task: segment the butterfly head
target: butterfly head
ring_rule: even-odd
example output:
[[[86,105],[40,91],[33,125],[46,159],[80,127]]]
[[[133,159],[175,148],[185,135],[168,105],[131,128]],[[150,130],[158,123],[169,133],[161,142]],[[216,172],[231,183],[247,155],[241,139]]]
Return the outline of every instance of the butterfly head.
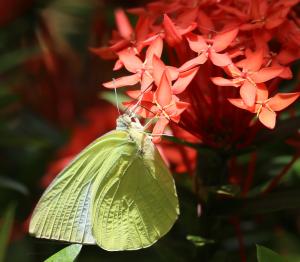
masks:
[[[126,114],[122,114],[124,115],[119,116],[116,122],[117,122],[117,126],[116,129],[119,130],[126,130],[133,129],[143,131],[143,127],[140,122],[139,122],[137,118],[132,117]]]

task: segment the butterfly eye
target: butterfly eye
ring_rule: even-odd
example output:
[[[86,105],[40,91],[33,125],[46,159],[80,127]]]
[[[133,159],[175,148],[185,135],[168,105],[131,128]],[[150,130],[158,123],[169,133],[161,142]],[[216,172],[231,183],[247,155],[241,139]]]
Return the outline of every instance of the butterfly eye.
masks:
[[[143,149],[144,148],[139,148],[138,151],[138,155],[140,156],[144,156],[145,152]]]

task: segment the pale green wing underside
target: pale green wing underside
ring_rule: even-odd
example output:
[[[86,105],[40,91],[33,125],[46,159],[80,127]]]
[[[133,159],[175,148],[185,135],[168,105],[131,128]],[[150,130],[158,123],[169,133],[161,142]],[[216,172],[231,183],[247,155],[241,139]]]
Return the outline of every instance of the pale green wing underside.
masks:
[[[176,220],[179,213],[178,201],[174,181],[168,169],[153,144],[151,143],[147,150],[152,152],[146,152],[142,155],[135,144],[130,144],[120,147],[123,150],[118,151],[110,161],[114,161],[112,168],[108,161],[102,167],[102,173],[105,176],[98,176],[92,190],[92,233],[98,245],[104,249],[113,251],[120,250],[133,250],[147,247],[151,245],[168,232]]]
[[[104,162],[107,166],[107,160],[112,153],[112,149],[116,150],[124,144],[128,144],[128,133],[124,131],[113,131],[101,137],[95,141],[79,154],[77,158],[65,169],[61,172],[44,193],[37,205],[31,218],[29,232],[37,237],[42,238],[66,241],[71,242],[89,244],[96,244],[92,235],[91,204],[91,193],[94,182],[97,176],[103,176],[102,166]]]

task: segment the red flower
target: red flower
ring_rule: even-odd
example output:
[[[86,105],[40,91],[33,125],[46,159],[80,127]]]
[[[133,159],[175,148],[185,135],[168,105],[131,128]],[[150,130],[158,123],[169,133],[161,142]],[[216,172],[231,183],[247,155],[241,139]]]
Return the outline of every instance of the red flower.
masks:
[[[220,5],[220,8],[239,19],[241,22],[240,30],[253,30],[263,28],[270,30],[277,27],[285,21],[286,17],[290,10],[292,6],[298,2],[297,0],[287,1],[286,0],[274,1],[269,4],[267,0],[253,0],[248,2],[248,5],[245,6],[244,10],[239,8],[231,7],[233,6]]]
[[[268,90],[264,85],[260,85],[257,90],[257,94],[255,104],[253,107],[248,107],[242,99],[228,99],[232,104],[238,107],[249,111],[257,114],[258,118],[262,124],[271,129],[275,128],[276,120],[276,112],[281,111],[286,108],[296,100],[300,96],[300,92],[290,93],[279,93],[272,97],[268,99]]]
[[[161,37],[157,37],[148,48],[146,54],[144,62],[136,55],[129,49],[124,50],[118,53],[119,59],[121,62],[129,72],[133,73],[133,75],[122,77],[109,82],[102,84],[108,88],[117,88],[125,86],[134,85],[140,82],[141,84],[141,89],[144,93],[145,90],[149,91],[149,88],[152,84],[154,80],[153,69],[156,65],[152,63],[160,63],[156,60],[158,60],[162,53],[163,45]],[[172,78],[176,79],[178,75],[177,70],[171,70],[174,68],[170,68]]]
[[[179,22],[176,26],[172,21],[167,14],[164,14],[163,26],[164,30],[165,39],[168,44],[173,47],[182,42],[182,36],[194,30],[197,26],[197,24],[195,23],[188,24],[183,21],[179,24]]]
[[[237,90],[233,88],[225,88],[221,86],[231,86],[239,88],[240,98],[229,100],[237,106],[257,114],[261,122],[271,129],[275,126],[276,112],[281,111],[297,99],[298,93],[280,93],[270,98],[262,96],[262,86],[274,94],[278,89],[281,78],[290,79],[292,75],[289,64],[299,58],[299,48],[297,19],[291,9],[296,5],[296,1],[266,1],[231,1],[220,4],[216,1],[202,1],[178,0],[174,1],[158,1],[150,3],[143,7],[130,10],[130,12],[149,22],[144,23],[145,28],[141,28],[140,23],[133,29],[122,12],[117,13],[119,33],[128,43],[117,51],[118,57],[114,70],[125,67],[132,75],[119,78],[103,85],[110,88],[140,84],[137,89],[126,92],[134,101],[124,103],[143,118],[150,118],[150,123],[156,122],[153,129],[154,142],[159,140],[169,122],[176,123],[195,136],[205,144],[216,147],[228,148],[244,145],[253,138],[257,130],[250,131],[252,116],[232,106],[227,99],[235,96]],[[139,34],[139,49],[136,41],[128,41],[131,36]],[[222,74],[223,70],[231,79],[224,78]],[[163,51],[161,47],[167,43]],[[206,63],[208,59],[213,63]],[[170,128],[174,131],[173,124]]]
[[[138,54],[142,49],[147,44],[143,42],[148,34],[149,26],[150,20],[149,22],[149,17],[140,16],[135,31],[132,27],[125,13],[122,9],[117,9],[115,12],[116,23],[119,31],[113,31],[113,38],[110,42],[110,46],[108,47],[90,48],[91,51],[99,56],[104,59],[113,59],[117,57],[115,54],[129,47],[133,52]]]
[[[256,96],[257,84],[265,82],[279,75],[283,71],[283,67],[269,67],[261,68],[263,61],[263,57],[264,53],[263,50],[257,50],[256,52],[252,52],[249,50],[246,51],[246,59],[242,60],[236,64],[238,66],[232,65],[228,66],[226,70],[234,79],[227,79],[220,77],[213,77],[212,80],[214,84],[221,86],[231,86],[240,87],[240,95],[246,105],[250,107],[254,105]],[[242,67],[242,71],[239,70],[238,67]]]
[[[236,37],[238,33],[238,29],[234,29],[229,31],[218,33],[214,38],[210,39],[205,39],[203,36],[190,33],[187,37],[188,42],[191,49],[192,50],[198,53],[198,55],[196,58],[192,59],[180,67],[182,71],[197,65],[204,64],[209,57],[213,64],[217,66],[226,66],[232,63],[230,57],[226,54],[218,53],[224,51],[232,42]]]

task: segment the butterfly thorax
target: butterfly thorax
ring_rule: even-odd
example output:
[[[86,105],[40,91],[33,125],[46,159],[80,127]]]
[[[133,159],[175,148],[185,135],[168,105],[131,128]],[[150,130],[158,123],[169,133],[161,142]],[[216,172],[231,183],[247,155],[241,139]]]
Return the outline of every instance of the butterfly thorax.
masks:
[[[148,135],[144,130],[143,126],[137,121],[133,121],[133,119],[129,116],[124,114],[120,116],[117,120],[117,125],[116,129],[119,130],[123,130],[127,132],[128,132],[129,137],[129,141],[130,140],[135,143],[137,147],[137,151],[138,155],[144,158],[148,158],[153,156],[153,154],[154,146],[151,140],[151,136]]]

